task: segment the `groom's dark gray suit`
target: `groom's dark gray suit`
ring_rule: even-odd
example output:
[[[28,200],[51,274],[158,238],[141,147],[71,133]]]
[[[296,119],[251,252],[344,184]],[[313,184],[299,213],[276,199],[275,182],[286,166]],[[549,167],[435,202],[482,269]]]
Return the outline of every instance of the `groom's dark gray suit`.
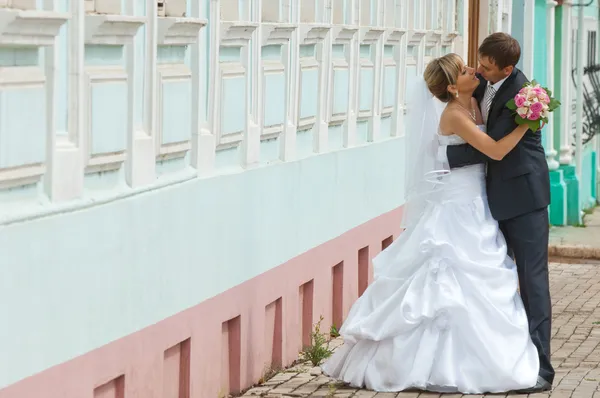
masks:
[[[540,375],[552,385],[555,373],[550,361],[551,317],[551,303],[549,289],[548,262],[548,246],[549,224],[547,207],[550,203],[550,193],[549,172],[541,139],[541,133],[528,131],[516,147],[502,161],[494,161],[467,144],[447,147],[447,156],[450,167],[455,168],[487,162],[487,192],[490,210],[493,216],[498,222],[507,242],[509,249],[514,255],[519,275],[520,291],[528,317],[531,337],[539,352],[540,364]],[[517,127],[512,111],[506,107],[506,103],[517,94],[527,79],[521,71],[514,67],[513,72],[503,83],[496,94],[491,105],[486,124],[488,135],[497,140],[507,135]],[[473,95],[481,105],[488,82],[480,76],[481,84]]]

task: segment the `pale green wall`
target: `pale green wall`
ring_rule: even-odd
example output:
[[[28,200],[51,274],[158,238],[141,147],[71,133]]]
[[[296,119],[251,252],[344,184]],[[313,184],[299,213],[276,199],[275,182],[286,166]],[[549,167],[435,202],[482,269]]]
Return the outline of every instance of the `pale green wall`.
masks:
[[[180,312],[276,266],[402,204],[404,179],[404,139],[398,138],[369,145],[221,177],[187,182],[80,211],[0,227],[0,302],[4,303],[0,308],[0,353],[11,361],[0,360],[0,388],[25,377],[89,351]]]

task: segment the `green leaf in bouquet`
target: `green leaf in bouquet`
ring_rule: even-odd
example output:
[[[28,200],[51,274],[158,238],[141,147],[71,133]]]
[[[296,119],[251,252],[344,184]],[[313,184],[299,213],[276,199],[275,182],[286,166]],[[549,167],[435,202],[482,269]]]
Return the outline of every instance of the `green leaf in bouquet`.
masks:
[[[539,120],[532,121],[532,120],[525,119],[517,115],[516,119],[515,119],[518,125],[527,125],[530,130],[535,131],[533,132],[538,131],[540,127],[541,121]]]
[[[516,110],[517,108],[514,98],[510,100],[509,100],[506,105],[508,109],[512,110]]]
[[[540,119],[535,121],[528,121],[529,129],[533,131],[533,132],[537,132],[540,129],[541,123]]]
[[[549,105],[549,109],[552,111],[559,107],[561,104],[562,103],[558,100],[554,98],[552,98]]]
[[[544,89],[549,97],[552,97],[552,91],[550,89],[546,88],[544,88]]]
[[[515,119],[516,123],[519,125],[527,124],[529,121],[526,119],[522,118],[522,117],[517,115]]]

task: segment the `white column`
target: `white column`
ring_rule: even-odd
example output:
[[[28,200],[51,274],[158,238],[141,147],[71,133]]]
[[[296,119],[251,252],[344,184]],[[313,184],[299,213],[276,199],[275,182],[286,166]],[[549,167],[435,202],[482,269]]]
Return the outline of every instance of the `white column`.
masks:
[[[528,78],[532,79],[534,71],[534,46],[535,8],[535,0],[525,0],[524,21],[523,50],[523,71]]]
[[[327,101],[329,94],[328,86],[330,65],[331,41],[331,35],[327,34],[325,38],[316,45],[316,55],[319,73],[318,101],[313,143],[315,153],[323,153],[328,151],[328,135],[329,131],[328,112],[328,105]]]
[[[47,153],[48,165],[47,173],[44,181],[46,194],[55,202],[67,201],[80,197],[83,193],[84,172],[83,159],[83,153],[84,149],[81,144],[81,135],[83,130],[82,119],[82,108],[79,104],[83,97],[84,31],[85,8],[82,2],[72,2],[68,4],[57,2],[46,3],[45,11],[71,12],[71,18],[67,26],[67,39],[61,36],[56,40],[54,45],[45,49],[45,63],[47,83],[47,113],[46,117],[48,130]],[[66,126],[59,126],[60,119],[56,117],[56,107],[59,100],[58,95],[59,90],[68,90],[68,103],[67,107],[68,117]],[[58,59],[66,53],[68,72],[61,71],[57,66],[62,63]],[[66,86],[60,86],[59,74],[68,74]],[[60,46],[66,44],[66,49]]]
[[[559,160],[561,165],[569,165],[572,161],[571,136],[571,89],[572,85],[571,72],[573,67],[571,63],[572,45],[571,39],[572,33],[572,7],[571,3],[564,2],[562,6],[562,23],[561,27],[562,31],[561,54],[561,73],[563,77],[561,80],[561,96],[560,100],[563,105],[558,109],[561,113],[560,142],[560,151]]]
[[[348,74],[349,78],[348,85],[348,100],[346,114],[346,120],[344,124],[344,147],[347,148],[354,146],[356,144],[357,132],[357,116],[355,104],[354,104],[358,87],[357,79],[355,78],[359,60],[358,41],[358,35],[355,33],[350,41],[345,46],[345,55],[348,66]],[[355,30],[359,30],[357,26]]]
[[[262,63],[261,56],[262,30],[257,28],[253,33],[251,39],[242,50],[242,60],[246,73],[245,77],[246,87],[246,116],[245,133],[242,142],[242,167],[246,168],[250,168],[256,165],[260,162],[260,152],[261,136],[262,116],[259,104],[263,95]],[[248,20],[252,23],[260,23],[261,19],[262,0],[254,0],[253,1],[244,3],[245,11],[245,15],[249,16]]]
[[[215,69],[218,64],[218,33],[215,37],[219,27],[218,19],[213,19],[219,17],[219,3],[212,1],[207,11],[205,6],[199,2],[192,2],[192,15],[214,22],[209,27],[205,26],[200,32],[198,45],[192,47],[193,91],[194,104],[191,161],[192,166],[197,169],[199,175],[203,176],[210,173],[214,166],[216,142],[212,125],[213,118],[210,109],[212,101],[207,100],[206,92],[210,93],[207,98],[214,98],[214,89],[213,76],[217,76],[213,71],[211,76],[207,77],[208,71]],[[206,41],[210,39],[210,45]]]
[[[128,83],[128,117],[127,158],[125,162],[126,180],[129,185],[134,188],[151,184],[155,181],[157,127],[156,116],[159,108],[156,102],[157,84],[157,68],[156,64],[157,56],[157,23],[158,3],[146,4],[146,9],[136,7],[135,2],[126,2],[127,8],[125,12],[129,15],[143,17],[145,12],[147,20],[145,42],[139,43],[135,40],[125,46],[126,52]],[[136,76],[143,75],[150,72],[153,81],[145,80],[150,88],[147,94],[154,98],[144,98],[144,90],[137,91]],[[136,119],[136,101],[147,101],[147,119],[140,124]],[[147,52],[143,55],[134,49],[140,45],[145,45]]]
[[[546,5],[547,19],[546,24],[547,22],[547,49],[548,53],[547,62],[547,85],[550,90],[554,90],[554,48],[555,42],[554,38],[555,32],[555,9],[557,5],[557,2],[553,0],[547,0]],[[546,146],[545,144],[546,159],[550,170],[554,170],[558,169],[559,165],[558,161],[555,159],[557,152],[554,148],[553,116],[550,112],[548,125],[546,128]]]
[[[296,121],[298,120],[299,86],[299,35],[297,27],[300,19],[300,4],[293,1],[289,4],[291,14],[289,22],[296,27],[292,33],[290,39],[284,47],[284,62],[286,73],[286,86],[285,91],[286,95],[285,116],[285,124],[282,138],[280,140],[280,159],[283,161],[290,161],[295,159],[296,155],[296,146],[297,128]],[[283,15],[288,15],[287,12]]]

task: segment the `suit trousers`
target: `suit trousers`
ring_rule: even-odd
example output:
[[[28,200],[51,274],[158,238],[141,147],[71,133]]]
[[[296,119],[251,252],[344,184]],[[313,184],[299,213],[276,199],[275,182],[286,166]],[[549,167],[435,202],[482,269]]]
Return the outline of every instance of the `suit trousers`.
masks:
[[[552,384],[554,379],[555,373],[550,360],[551,348],[551,327],[552,309],[549,286],[548,256],[549,224],[548,209],[546,207],[511,219],[500,221],[500,228],[504,235],[511,255],[515,259],[519,278],[520,292],[528,318],[531,338],[538,350],[540,362],[540,371],[539,375]]]

